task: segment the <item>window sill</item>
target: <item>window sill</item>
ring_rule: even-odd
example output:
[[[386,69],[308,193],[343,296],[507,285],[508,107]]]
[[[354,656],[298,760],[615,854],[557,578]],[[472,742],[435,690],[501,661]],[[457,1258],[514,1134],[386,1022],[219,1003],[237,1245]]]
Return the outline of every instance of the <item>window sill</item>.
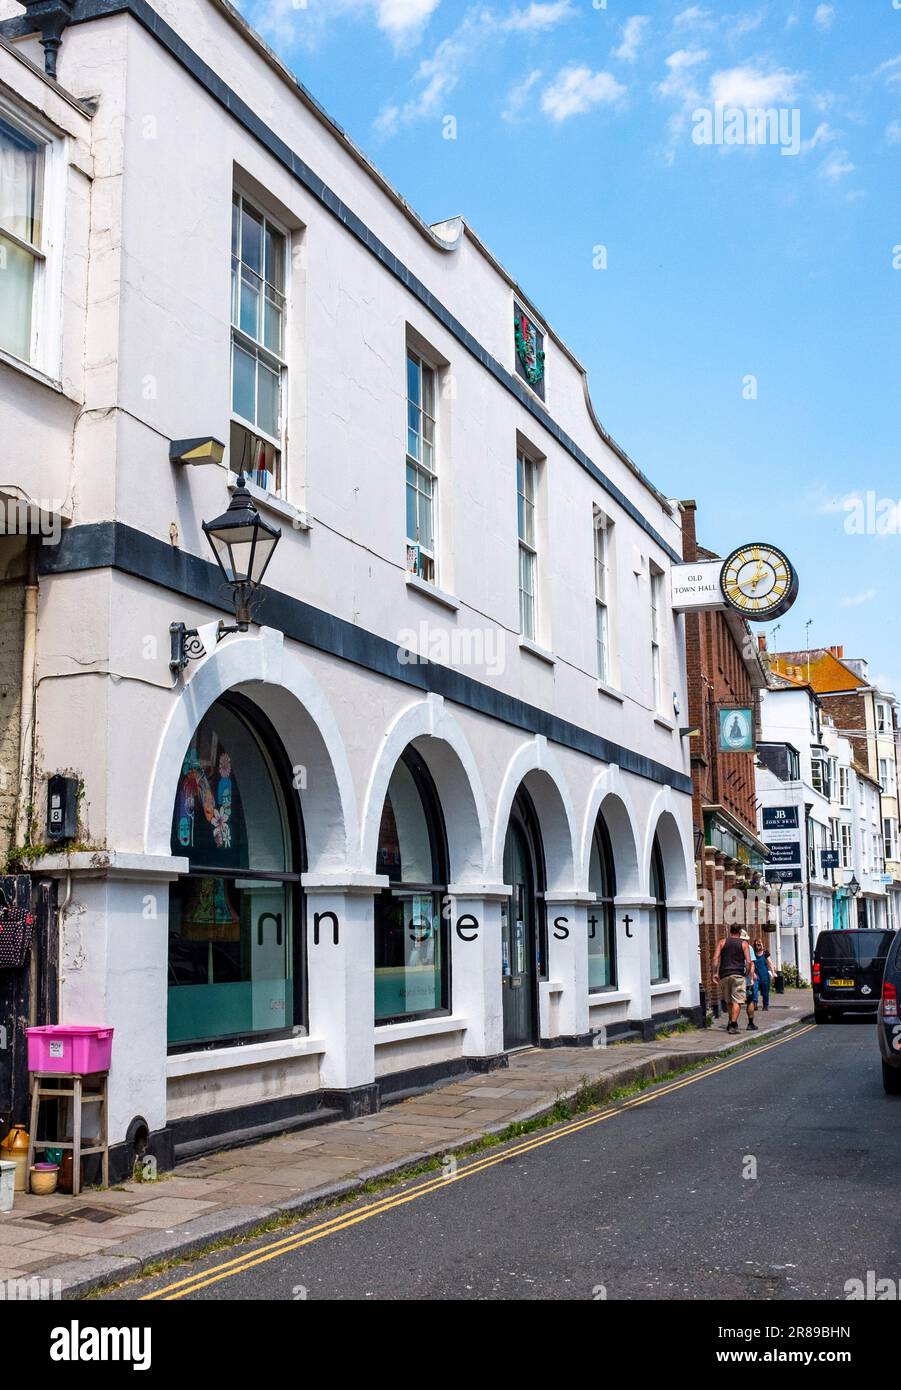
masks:
[[[599,681],[597,689],[599,693],[621,704],[625,704],[625,697],[622,692],[604,682]]]
[[[622,1003],[631,1001],[632,995],[628,992],[615,989],[608,990],[602,989],[595,991],[589,991],[589,1008]]]
[[[324,1054],[327,1046],[323,1040],[301,1036],[291,1038],[259,1043],[250,1043],[243,1046],[217,1048],[168,1056],[166,1063],[166,1073],[167,1079],[195,1076],[210,1072],[229,1070],[299,1057]]]
[[[408,572],[405,577],[407,587],[451,611],[455,612],[459,611],[461,604],[457,598],[418,576]]]
[[[557,659],[553,653],[530,639],[520,636],[519,643],[520,650],[530,655],[540,661],[552,667],[556,665]]]
[[[62,381],[49,376],[28,362],[0,349],[0,362],[18,371],[39,383],[48,387],[59,394],[64,394]]]
[[[312,522],[309,515],[285,499],[260,487],[249,479],[244,479],[247,491],[259,507],[289,522],[294,530],[301,532],[309,532],[312,528]],[[236,475],[231,474],[228,489],[231,494],[237,487]]]
[[[664,716],[660,715],[654,715],[654,722],[657,726],[662,728],[671,733],[676,733],[676,725]]]
[[[375,1024],[375,1047],[435,1035],[463,1032],[469,1026],[468,1020],[458,1015],[382,1025]]]
[[[667,981],[650,987],[651,998],[668,994],[680,993],[680,985]]]

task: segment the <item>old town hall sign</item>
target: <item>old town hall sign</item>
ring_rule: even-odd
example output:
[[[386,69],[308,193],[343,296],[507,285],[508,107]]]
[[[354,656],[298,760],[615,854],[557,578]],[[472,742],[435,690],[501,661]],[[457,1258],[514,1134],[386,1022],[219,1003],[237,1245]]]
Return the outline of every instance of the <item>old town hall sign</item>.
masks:
[[[672,605],[675,611],[694,611],[732,609],[753,622],[771,622],[788,612],[797,598],[799,586],[797,572],[784,553],[772,544],[757,542],[738,547],[726,560],[701,561],[672,566]]]

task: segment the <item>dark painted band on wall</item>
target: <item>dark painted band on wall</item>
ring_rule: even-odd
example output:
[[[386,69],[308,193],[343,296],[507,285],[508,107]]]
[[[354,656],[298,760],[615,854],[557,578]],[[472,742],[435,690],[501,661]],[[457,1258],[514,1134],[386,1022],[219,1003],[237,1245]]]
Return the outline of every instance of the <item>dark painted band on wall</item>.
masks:
[[[428,693],[438,694],[454,703],[527,732],[546,736],[548,740],[682,793],[692,794],[692,781],[686,775],[452,669],[426,661],[401,663],[397,644],[279,591],[265,589],[258,617],[262,623],[311,648]],[[100,522],[67,529],[58,547],[42,547],[38,563],[42,574],[51,575],[107,568],[151,583],[222,612],[231,612],[218,569],[212,564],[118,522]]]
[[[498,382],[517,399],[570,456],[612,497],[673,562],[681,563],[682,556],[669,545],[640,510],[553,419],[546,410],[509,371],[504,368],[346,204],[342,202],[327,184],[212,70],[144,0],[77,0],[70,24],[78,24],[122,13],[130,13],[244,129],[248,132],[415,297]],[[16,19],[0,23],[0,32],[9,37],[33,31],[33,22]]]

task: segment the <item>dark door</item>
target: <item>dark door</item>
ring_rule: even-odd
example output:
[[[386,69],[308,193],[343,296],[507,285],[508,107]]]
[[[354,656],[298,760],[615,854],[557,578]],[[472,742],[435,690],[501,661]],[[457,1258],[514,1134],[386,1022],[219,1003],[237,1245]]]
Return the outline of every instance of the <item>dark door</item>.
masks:
[[[527,837],[521,826],[514,821],[508,830],[504,866],[505,882],[512,886],[512,895],[502,906],[502,966],[504,1050],[533,1044],[536,1039],[537,967],[536,934],[537,912],[534,871]]]
[[[13,1123],[27,1123],[29,1098],[26,1027],[56,1021],[57,995],[56,914],[55,883],[48,881],[34,883],[29,875],[0,876],[0,902],[31,910],[36,918],[30,963],[22,970],[0,970],[0,1136]]]

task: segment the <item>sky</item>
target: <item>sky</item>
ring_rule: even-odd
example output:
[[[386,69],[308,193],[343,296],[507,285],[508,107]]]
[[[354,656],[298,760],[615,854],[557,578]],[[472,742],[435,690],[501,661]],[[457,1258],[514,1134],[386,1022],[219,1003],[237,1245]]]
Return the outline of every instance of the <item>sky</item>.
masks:
[[[801,597],[770,638],[773,650],[841,644],[847,656],[868,658],[873,680],[901,692],[901,0],[772,0],[759,4],[642,0],[239,0],[237,6],[428,223],[462,214],[588,370],[592,398],[603,424],[666,495],[697,500],[699,541],[722,555],[746,541],[772,541],[788,553],[801,575]],[[747,111],[773,109],[782,123],[757,133]]]

